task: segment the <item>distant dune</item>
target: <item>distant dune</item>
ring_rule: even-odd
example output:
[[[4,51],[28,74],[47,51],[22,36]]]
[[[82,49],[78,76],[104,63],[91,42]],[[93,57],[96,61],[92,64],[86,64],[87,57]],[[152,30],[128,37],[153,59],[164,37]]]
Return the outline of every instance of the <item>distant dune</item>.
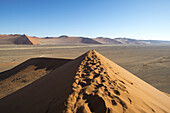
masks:
[[[170,44],[170,41],[166,41],[158,40],[139,40],[146,43],[147,44]]]
[[[103,44],[122,44],[122,42],[115,40],[117,39],[106,38],[102,37],[98,37],[93,39]]]
[[[136,39],[124,38],[115,38],[115,40],[122,43],[123,44],[147,44],[143,41],[137,40]]]
[[[40,40],[41,44],[101,44],[101,43],[92,39],[83,37],[74,37],[63,36],[59,37],[45,37],[45,38]]]
[[[16,44],[31,45],[35,45],[40,44],[39,39],[34,37],[30,37],[26,35],[0,35],[0,44]]]
[[[0,100],[0,112],[5,113],[24,113],[22,112],[31,113],[69,113],[118,113],[170,113],[170,98],[166,95],[160,91],[145,82],[111,61],[95,51],[92,50],[79,57],[55,69],[54,70],[38,80],[16,92]]]
[[[111,38],[99,37],[95,38],[79,37],[74,37],[63,35],[59,37],[45,37],[41,38],[33,37],[25,35],[21,35],[17,34],[18,35],[0,35],[0,45],[11,44],[31,45],[55,45],[72,44],[79,44],[77,45],[86,44],[105,44],[109,45],[124,44],[157,44],[170,44],[170,41],[152,40],[139,40],[127,38]]]
[[[39,38],[35,37],[31,37],[27,36],[27,38],[31,41],[32,45],[37,45],[41,44],[39,40]]]

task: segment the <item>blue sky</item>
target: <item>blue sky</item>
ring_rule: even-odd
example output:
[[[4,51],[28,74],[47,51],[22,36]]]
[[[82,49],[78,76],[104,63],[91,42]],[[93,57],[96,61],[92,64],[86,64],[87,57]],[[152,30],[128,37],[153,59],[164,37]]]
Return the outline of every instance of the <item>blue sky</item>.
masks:
[[[118,37],[126,37],[138,39],[145,39],[166,40],[170,40],[170,0],[0,0],[0,34],[25,34],[33,36],[56,36],[65,35],[76,36],[97,37],[101,36],[113,38]]]

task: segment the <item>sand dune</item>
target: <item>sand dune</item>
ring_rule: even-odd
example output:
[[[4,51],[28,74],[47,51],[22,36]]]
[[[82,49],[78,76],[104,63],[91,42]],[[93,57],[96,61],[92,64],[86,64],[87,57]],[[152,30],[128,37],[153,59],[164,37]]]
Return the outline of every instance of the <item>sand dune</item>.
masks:
[[[35,37],[31,37],[26,35],[29,40],[31,41],[32,45],[37,45],[41,44],[39,40],[39,38]]]
[[[14,35],[0,35],[0,45],[12,44],[23,45],[55,45],[72,44],[104,44],[108,45],[117,44],[127,44],[125,45],[133,44],[138,45],[138,44],[142,45],[149,44],[165,44],[165,45],[170,43],[170,41],[152,40],[139,40],[127,38],[108,38],[102,37],[92,38],[82,37],[68,36],[64,35],[57,37],[47,37],[41,38],[28,36],[24,34],[25,35],[16,34]]]
[[[0,44],[18,44],[31,45],[35,45],[40,44],[39,39],[35,37],[30,37],[24,34],[25,35],[0,35]]]
[[[94,38],[94,40],[99,42],[103,44],[122,44],[122,43],[114,39],[101,37],[96,37],[98,38]]]
[[[66,37],[61,36],[63,37],[47,37],[43,39],[40,39],[41,44],[45,44],[43,45],[50,44],[101,44],[101,43],[92,39],[83,37],[72,37],[64,36]]]
[[[146,42],[144,41],[134,39],[126,38],[115,38],[115,40],[122,43],[123,44],[146,44]]]
[[[5,113],[19,113],[23,112],[30,113],[62,113],[60,112],[70,113],[74,112],[81,113],[88,113],[92,112],[99,113],[137,113],[150,113],[154,112],[161,113],[170,113],[170,98],[166,95],[150,85],[135,76],[119,66],[93,50],[91,50],[83,55],[61,66],[40,79],[16,92],[0,100],[0,112]]]
[[[13,68],[7,71],[0,73],[0,98],[4,97],[27,85],[38,79],[43,76],[57,68],[66,63],[72,60],[70,59],[65,59],[47,58],[32,58]]]

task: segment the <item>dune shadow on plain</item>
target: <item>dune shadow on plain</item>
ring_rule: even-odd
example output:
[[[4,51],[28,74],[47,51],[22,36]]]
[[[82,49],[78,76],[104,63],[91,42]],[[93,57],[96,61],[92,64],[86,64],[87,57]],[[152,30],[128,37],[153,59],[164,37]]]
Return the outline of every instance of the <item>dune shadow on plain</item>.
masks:
[[[51,71],[57,68],[70,61],[72,61],[72,59],[67,59],[57,58],[53,58],[39,57],[37,58],[33,58],[29,59],[22,63],[18,65],[11,69],[4,71],[0,73],[0,81],[1,81],[10,77],[16,74],[27,67],[32,65],[37,67],[36,68],[35,70],[42,69],[44,69],[45,67],[46,71]]]

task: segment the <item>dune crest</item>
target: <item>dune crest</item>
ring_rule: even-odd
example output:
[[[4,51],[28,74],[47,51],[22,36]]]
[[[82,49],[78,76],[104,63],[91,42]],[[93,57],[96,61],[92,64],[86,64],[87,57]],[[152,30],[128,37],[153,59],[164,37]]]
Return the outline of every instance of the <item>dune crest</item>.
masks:
[[[73,92],[68,98],[65,112],[69,113],[70,112],[89,112],[87,113],[94,112],[99,112],[103,113],[107,112],[114,111],[114,109],[111,109],[115,106],[119,106],[118,110],[124,112],[122,111],[126,111],[127,107],[126,102],[119,98],[120,94],[120,91],[123,91],[127,97],[124,99],[129,103],[131,103],[131,100],[128,95],[128,91],[127,91],[123,81],[116,79],[116,76],[115,79],[114,79],[109,76],[107,72],[107,68],[101,63],[100,58],[98,58],[95,52],[96,51],[89,51],[89,52],[85,58],[86,59],[82,61],[80,66],[77,72],[75,77],[75,81],[73,84]],[[133,84],[132,82],[131,85]]]
[[[150,101],[146,100],[144,100],[139,96],[138,98],[138,94],[137,83],[133,83],[133,78],[130,78],[132,81],[126,79],[121,76],[121,72],[122,71],[118,72],[112,67],[107,63],[106,64],[102,62],[101,58],[96,51],[93,50],[88,52],[78,69],[78,70],[74,78],[75,80],[73,84],[72,83],[72,88],[73,92],[69,96],[66,102],[65,101],[66,109],[63,111],[66,113],[73,113],[71,112],[80,113],[93,113],[91,112],[100,113],[111,113],[118,112],[123,113],[127,112],[129,113],[136,112],[134,113],[141,112],[160,112],[158,113],[165,112],[169,112],[168,108],[164,108],[164,106],[155,105],[154,100]],[[148,95],[141,95],[147,98]],[[133,93],[137,91],[136,95]],[[163,95],[166,98],[170,100],[170,99]],[[130,91],[134,89],[134,92]],[[143,93],[147,93],[149,92],[145,92]],[[128,89],[131,88],[131,90]],[[155,103],[158,104],[160,103]]]

